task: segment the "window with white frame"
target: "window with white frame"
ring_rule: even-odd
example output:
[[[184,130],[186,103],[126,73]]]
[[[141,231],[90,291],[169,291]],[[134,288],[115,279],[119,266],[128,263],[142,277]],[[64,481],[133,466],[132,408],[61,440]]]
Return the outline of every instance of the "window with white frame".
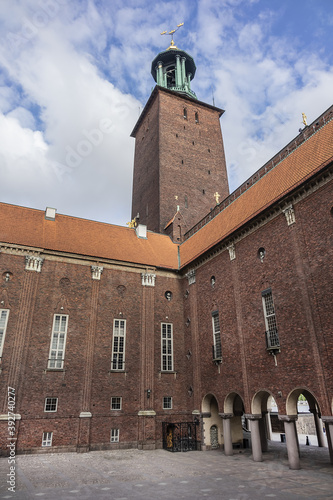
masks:
[[[163,409],[172,409],[172,397],[163,397]]]
[[[113,342],[112,357],[112,361],[111,370],[125,370],[125,347],[126,325],[126,320],[119,319],[115,319],[113,329]]]
[[[45,404],[44,409],[45,412],[57,412],[58,398],[47,397],[45,400]]]
[[[52,444],[53,432],[45,432],[43,433],[42,442],[42,447],[48,447],[52,446]]]
[[[122,398],[120,397],[112,397],[111,400],[111,410],[121,410],[122,408]]]
[[[111,429],[111,436],[110,440],[111,444],[113,442],[119,442],[119,429]]]
[[[0,359],[2,356],[2,354],[5,337],[7,326],[9,314],[9,310],[7,309],[0,309]]]
[[[214,344],[213,345],[213,357],[214,361],[221,361],[222,359],[221,333],[220,329],[220,325],[219,312],[215,310],[212,314],[213,339]]]
[[[161,359],[162,371],[173,371],[173,325],[170,323],[162,323],[161,328],[161,350],[162,354]]]
[[[65,348],[66,342],[66,338],[68,322],[68,315],[63,315],[55,314],[53,322],[52,334],[50,348],[48,364],[48,368],[53,369],[62,369],[64,364]]]
[[[267,349],[270,350],[279,349],[280,345],[279,340],[277,327],[275,311],[272,293],[271,289],[268,289],[262,292],[262,299],[264,316],[265,320]]]

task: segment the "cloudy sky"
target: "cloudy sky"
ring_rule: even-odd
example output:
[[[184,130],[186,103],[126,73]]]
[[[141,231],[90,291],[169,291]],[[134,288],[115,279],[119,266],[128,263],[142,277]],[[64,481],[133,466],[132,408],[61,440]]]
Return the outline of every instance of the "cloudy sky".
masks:
[[[150,74],[150,65],[155,55],[169,46],[169,38],[160,35],[161,31],[174,29],[180,21],[185,24],[175,35],[176,45],[191,54],[196,62],[197,74],[191,85],[200,100],[211,103],[213,94],[216,106],[227,110],[221,119],[231,191],[238,186],[298,133],[305,111],[309,124],[332,104],[333,74],[332,40],[333,18],[333,0],[191,0],[154,1],[133,0],[0,0],[0,201],[41,209],[50,206],[65,214],[123,225],[130,219],[134,141],[130,134],[155,83]]]

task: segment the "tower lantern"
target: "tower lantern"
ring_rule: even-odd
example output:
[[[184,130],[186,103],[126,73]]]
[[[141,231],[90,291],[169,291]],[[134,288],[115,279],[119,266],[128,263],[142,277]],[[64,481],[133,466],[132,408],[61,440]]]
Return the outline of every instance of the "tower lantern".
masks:
[[[188,95],[189,97],[196,98],[195,94],[191,89],[191,81],[194,77],[196,71],[196,67],[193,58],[183,50],[177,48],[173,40],[173,35],[184,23],[180,23],[176,29],[169,32],[165,31],[160,34],[163,35],[172,35],[171,43],[168,49],[158,54],[152,62],[151,71],[153,77],[158,86],[166,88]]]

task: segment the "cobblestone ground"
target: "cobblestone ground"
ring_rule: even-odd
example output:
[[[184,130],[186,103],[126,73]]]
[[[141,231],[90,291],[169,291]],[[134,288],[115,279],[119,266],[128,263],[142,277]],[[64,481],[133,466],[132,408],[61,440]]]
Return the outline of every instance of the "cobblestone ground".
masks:
[[[270,442],[270,451],[264,454],[264,462],[253,463],[250,450],[245,450],[241,453],[236,452],[232,457],[226,457],[220,450],[205,452],[171,453],[163,450],[146,451],[132,450],[99,451],[82,454],[71,453],[59,454],[21,455],[16,457],[16,485],[15,492],[8,491],[7,476],[9,472],[8,458],[0,458],[0,499],[22,500],[44,498],[50,500],[96,499],[129,500],[152,499],[157,500],[170,499],[194,499],[253,500],[275,498],[279,500],[333,500],[333,467],[329,461],[328,450],[312,446],[301,446],[301,470],[293,471],[288,468],[285,444]]]

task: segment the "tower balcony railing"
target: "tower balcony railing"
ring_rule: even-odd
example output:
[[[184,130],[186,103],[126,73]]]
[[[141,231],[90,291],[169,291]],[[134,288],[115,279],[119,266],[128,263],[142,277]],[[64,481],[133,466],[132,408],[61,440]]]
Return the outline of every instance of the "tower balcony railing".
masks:
[[[192,95],[196,100],[197,98],[196,93],[191,90],[187,88],[187,89],[183,86],[172,86],[167,88],[171,89],[170,90],[174,91],[188,94]]]

